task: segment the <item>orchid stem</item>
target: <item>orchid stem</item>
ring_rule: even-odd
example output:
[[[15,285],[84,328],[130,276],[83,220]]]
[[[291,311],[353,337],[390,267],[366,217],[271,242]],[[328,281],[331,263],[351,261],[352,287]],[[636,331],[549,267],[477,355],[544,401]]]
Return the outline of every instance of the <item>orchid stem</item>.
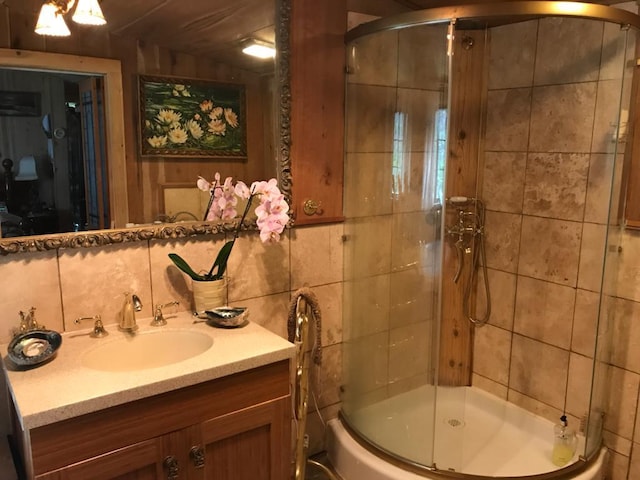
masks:
[[[229,256],[234,244],[239,235],[242,226],[251,206],[253,198],[255,194],[253,189],[250,194],[242,216],[240,220],[235,229],[233,237],[231,241],[232,245],[229,250]],[[213,271],[215,267],[215,261],[214,263],[205,278],[211,278],[213,275]]]

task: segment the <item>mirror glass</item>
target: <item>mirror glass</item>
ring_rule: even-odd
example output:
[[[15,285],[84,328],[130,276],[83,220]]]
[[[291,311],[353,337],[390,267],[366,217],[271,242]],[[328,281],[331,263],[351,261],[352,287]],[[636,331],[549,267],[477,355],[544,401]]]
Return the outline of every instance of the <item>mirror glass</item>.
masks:
[[[279,92],[274,58],[260,59],[241,53],[251,40],[275,46],[277,13],[275,1],[251,0],[240,2],[198,0],[178,9],[176,0],[152,2],[140,0],[131,2],[106,2],[102,7],[108,23],[105,27],[83,27],[79,34],[69,17],[70,37],[55,40],[55,50],[67,53],[64,42],[86,41],[89,29],[107,28],[101,35],[109,41],[108,56],[103,46],[83,47],[81,52],[94,58],[110,56],[120,65],[121,83],[114,81],[115,74],[107,68],[86,68],[87,59],[73,55],[39,52],[37,61],[27,59],[32,52],[5,50],[0,54],[0,160],[11,159],[13,167],[6,161],[0,198],[0,218],[3,238],[9,237],[149,225],[160,222],[187,222],[204,219],[206,201],[196,187],[198,175],[211,180],[216,172],[247,183],[279,176],[281,169],[278,161],[279,131]],[[179,86],[204,80],[214,93],[219,86],[241,87],[243,109],[236,118],[246,137],[245,154],[226,154],[217,150],[183,154],[174,150],[146,151],[140,147],[144,139],[144,107],[138,102],[141,77]],[[4,0],[12,19],[37,15],[20,0]],[[206,121],[202,126],[208,134]]]
[[[103,76],[0,68],[0,150],[4,165],[0,208],[5,214],[2,224],[2,238],[10,237],[108,228],[110,224],[106,154],[106,138],[103,102]]]

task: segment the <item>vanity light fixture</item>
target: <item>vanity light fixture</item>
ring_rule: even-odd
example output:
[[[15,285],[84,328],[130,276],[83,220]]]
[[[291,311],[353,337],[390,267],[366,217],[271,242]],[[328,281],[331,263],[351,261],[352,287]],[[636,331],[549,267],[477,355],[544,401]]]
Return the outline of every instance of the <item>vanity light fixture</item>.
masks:
[[[249,39],[243,44],[242,52],[248,55],[263,59],[274,58],[276,54],[276,50],[274,45],[270,43],[258,40],[253,39]]]
[[[69,36],[70,32],[64,19],[63,16],[73,9],[77,0],[46,0],[41,8],[35,30],[36,34],[54,36]],[[107,23],[97,0],[78,0],[72,19],[76,23],[88,25],[103,25]]]

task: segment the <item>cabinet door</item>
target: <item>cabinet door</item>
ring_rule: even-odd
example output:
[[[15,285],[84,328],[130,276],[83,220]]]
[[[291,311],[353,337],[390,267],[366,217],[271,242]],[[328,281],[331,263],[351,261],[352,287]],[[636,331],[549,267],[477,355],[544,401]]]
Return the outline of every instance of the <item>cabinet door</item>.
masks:
[[[36,476],[35,480],[154,480],[168,478],[163,470],[162,439],[153,439],[142,442],[77,463],[52,472]]]
[[[235,412],[204,422],[201,427],[202,437],[205,456],[205,464],[198,478],[222,480],[284,480],[290,477],[289,473],[290,445],[290,396],[281,398]]]

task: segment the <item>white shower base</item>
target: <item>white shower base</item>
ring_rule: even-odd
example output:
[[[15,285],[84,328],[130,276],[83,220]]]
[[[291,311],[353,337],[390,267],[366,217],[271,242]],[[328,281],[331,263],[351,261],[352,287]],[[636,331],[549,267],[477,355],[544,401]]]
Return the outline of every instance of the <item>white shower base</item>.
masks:
[[[424,465],[435,463],[438,469],[489,477],[524,477],[552,472],[558,469],[550,461],[553,438],[553,423],[474,387],[438,388],[435,417],[435,435],[431,435],[434,423],[433,401],[435,390],[430,385],[419,388],[368,406],[352,415],[353,421],[369,440],[398,455]],[[344,480],[422,480],[438,476],[421,476],[395,466],[375,456],[353,439],[338,419],[329,422],[330,432],[328,451],[331,462]],[[604,447],[589,468],[569,478],[576,480],[601,480],[606,452]],[[584,438],[580,437],[578,452],[583,450]],[[431,439],[437,440],[431,459]],[[576,454],[573,461],[578,461]]]

